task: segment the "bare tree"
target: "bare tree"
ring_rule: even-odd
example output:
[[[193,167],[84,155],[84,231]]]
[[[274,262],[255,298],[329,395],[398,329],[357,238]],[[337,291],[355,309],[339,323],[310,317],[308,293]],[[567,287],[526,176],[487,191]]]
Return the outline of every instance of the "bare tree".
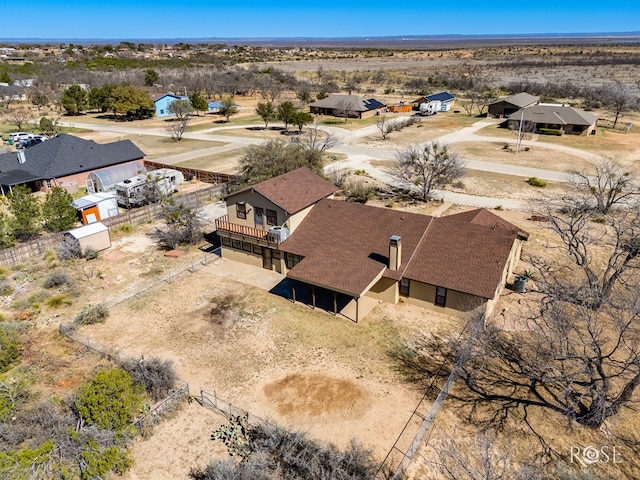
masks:
[[[467,112],[468,116],[472,116],[474,109],[478,108],[479,96],[477,93],[473,92],[467,96],[467,98],[458,102],[461,107]]]
[[[347,124],[348,120],[354,113],[354,106],[351,101],[345,100],[340,100],[337,105],[334,111],[336,115],[344,118],[344,123]]]
[[[527,466],[522,468],[518,467],[513,460],[513,453],[511,447],[499,448],[496,444],[496,436],[489,432],[479,432],[474,441],[465,442],[463,434],[438,443],[433,446],[436,456],[434,463],[438,471],[437,479],[458,480],[536,480],[543,478]]]
[[[573,197],[558,204],[548,203],[546,215],[551,227],[559,236],[575,266],[571,271],[570,279],[582,278],[587,288],[579,288],[566,278],[550,277],[547,282],[554,284],[556,293],[562,293],[562,297],[594,309],[599,309],[610,301],[615,289],[619,287],[633,290],[637,284],[636,272],[640,264],[640,217],[637,206],[616,212],[616,214],[598,218],[599,223],[593,223],[594,210],[590,208],[588,203],[578,197]]]
[[[615,128],[620,117],[627,113],[627,112],[637,110],[639,106],[639,100],[637,96],[633,95],[629,87],[621,82],[618,81],[603,88],[602,100],[606,109],[614,115],[614,121],[613,128]]]
[[[31,113],[29,109],[25,107],[19,107],[8,112],[5,116],[5,118],[8,123],[16,125],[19,130],[22,130],[23,125],[33,118]]]
[[[338,138],[332,133],[327,133],[320,130],[317,119],[308,128],[305,135],[301,138],[301,143],[310,149],[323,152],[330,149],[339,143]]]
[[[380,132],[383,140],[386,140],[390,133],[394,131],[394,123],[385,116],[381,116],[376,122],[376,125]]]
[[[435,141],[429,143],[409,146],[397,151],[395,173],[401,178],[417,188],[423,201],[428,201],[431,189],[440,187],[464,176],[464,166],[458,155],[450,151],[447,145]]]
[[[584,192],[584,194],[595,202],[592,208],[595,212],[605,214],[609,212],[614,205],[627,204],[640,194],[640,187],[631,169],[625,168],[619,163],[610,159],[597,159],[589,162],[589,168],[581,170],[572,170],[570,174],[572,183],[576,186],[578,191]]]
[[[562,294],[554,295],[553,288],[547,288],[541,303],[537,298],[528,304],[529,309],[512,320],[521,326],[517,332],[501,330],[493,321],[478,331],[473,342],[466,333],[460,338],[425,338],[417,341],[413,349],[395,356],[402,370],[415,380],[432,381],[436,377],[446,378],[455,367],[460,388],[448,397],[458,401],[461,409],[465,409],[470,419],[482,425],[506,426],[511,418],[525,419],[526,425],[537,435],[535,428],[527,419],[531,409],[554,412],[584,426],[597,429],[623,409],[631,406],[637,388],[640,384],[640,298],[621,292],[613,302],[598,310],[562,300]],[[543,437],[538,436],[544,448],[550,454],[551,448]],[[461,364],[458,360],[463,353],[467,359]]]

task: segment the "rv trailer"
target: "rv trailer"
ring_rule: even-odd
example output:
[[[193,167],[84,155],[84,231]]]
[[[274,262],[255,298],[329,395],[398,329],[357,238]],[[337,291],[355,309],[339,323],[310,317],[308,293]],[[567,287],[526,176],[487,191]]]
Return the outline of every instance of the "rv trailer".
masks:
[[[177,185],[181,184],[184,180],[183,174],[177,170],[164,168],[151,171],[145,174],[140,174],[125,180],[116,184],[115,191],[118,205],[127,208],[137,207],[142,205],[159,201],[161,197],[170,195],[174,192]]]

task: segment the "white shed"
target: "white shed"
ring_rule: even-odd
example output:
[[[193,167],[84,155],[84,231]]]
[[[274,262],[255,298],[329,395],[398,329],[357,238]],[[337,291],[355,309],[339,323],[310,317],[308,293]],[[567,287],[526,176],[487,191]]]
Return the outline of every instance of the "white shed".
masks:
[[[97,192],[97,193],[84,196],[73,201],[73,205],[78,211],[82,218],[82,224],[89,224],[97,222],[103,219],[113,217],[119,214],[118,206],[115,193],[109,192]]]
[[[89,248],[97,251],[101,251],[111,247],[111,243],[109,231],[107,226],[100,222],[96,222],[65,232],[65,241],[71,242],[79,244],[83,256]]]

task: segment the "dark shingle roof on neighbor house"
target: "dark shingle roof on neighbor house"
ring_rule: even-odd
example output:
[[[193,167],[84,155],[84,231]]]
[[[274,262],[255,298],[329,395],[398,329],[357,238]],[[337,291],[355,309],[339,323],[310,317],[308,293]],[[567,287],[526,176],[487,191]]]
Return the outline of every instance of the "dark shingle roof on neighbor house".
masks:
[[[507,97],[498,99],[491,105],[503,102],[508,103],[521,108],[527,107],[535,103],[539,100],[539,97],[529,94],[525,92],[523,92]]]
[[[118,164],[144,158],[144,153],[129,140],[124,140],[106,144],[99,144],[91,140],[86,140],[66,134],[60,134],[53,138],[24,150],[25,164],[19,164],[15,152],[0,155],[0,183],[7,185],[13,185],[33,180],[58,178],[78,173],[96,170]],[[32,177],[16,183],[15,178],[26,177],[16,171],[28,172]]]
[[[418,103],[426,101],[435,101],[446,102],[454,100],[455,96],[450,93],[446,91],[440,92],[420,97],[411,103]]]
[[[384,107],[386,104],[374,98],[365,98],[354,95],[344,95],[336,94],[311,103],[309,107],[314,107],[330,109],[350,110],[356,112],[364,112]]]
[[[245,188],[237,192],[231,193],[230,197],[242,192],[255,191],[291,215],[296,213],[308,207],[339,190],[336,186],[314,173],[310,169],[303,167]]]
[[[598,117],[588,112],[576,109],[572,107],[563,105],[547,105],[541,104],[522,109],[506,117],[511,120],[518,120],[523,119],[523,121],[546,124],[569,125],[576,125],[589,126],[597,122]]]
[[[382,276],[398,280],[402,277],[486,298],[493,298],[499,284],[514,241],[517,237],[526,238],[528,234],[484,209],[440,218],[340,201],[326,199],[317,203],[291,236],[280,245],[281,250],[305,257],[286,275],[291,278],[355,296],[360,296],[377,280]],[[389,240],[392,235],[400,235],[402,244],[401,264],[397,272],[389,269]]]

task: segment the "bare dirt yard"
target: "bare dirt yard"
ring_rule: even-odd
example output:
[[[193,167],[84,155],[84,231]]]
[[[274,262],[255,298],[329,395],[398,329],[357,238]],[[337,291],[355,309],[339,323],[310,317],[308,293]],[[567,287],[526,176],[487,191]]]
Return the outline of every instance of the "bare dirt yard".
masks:
[[[426,328],[432,331],[450,331],[459,328],[459,321],[405,305],[380,305],[359,324],[290,301],[264,290],[266,280],[277,283],[279,278],[265,278],[262,271],[209,255],[209,264],[192,273],[184,270],[203,260],[204,254],[194,247],[178,260],[165,258],[151,236],[153,224],[116,235],[114,246],[97,260],[83,266],[89,280],[84,283],[92,298],[110,305],[106,323],[82,327],[79,333],[133,356],[157,357],[173,361],[180,379],[189,383],[192,394],[197,396],[201,388],[255,415],[307,433],[314,438],[344,447],[353,437],[372,449],[380,462],[399,434],[423,394],[399,378],[387,353],[393,346]],[[225,418],[194,403],[187,405],[156,427],[152,436],[136,440],[134,448],[135,465],[124,479],[186,478],[190,467],[206,464],[212,457],[228,455],[223,448],[210,440],[211,433]]]

